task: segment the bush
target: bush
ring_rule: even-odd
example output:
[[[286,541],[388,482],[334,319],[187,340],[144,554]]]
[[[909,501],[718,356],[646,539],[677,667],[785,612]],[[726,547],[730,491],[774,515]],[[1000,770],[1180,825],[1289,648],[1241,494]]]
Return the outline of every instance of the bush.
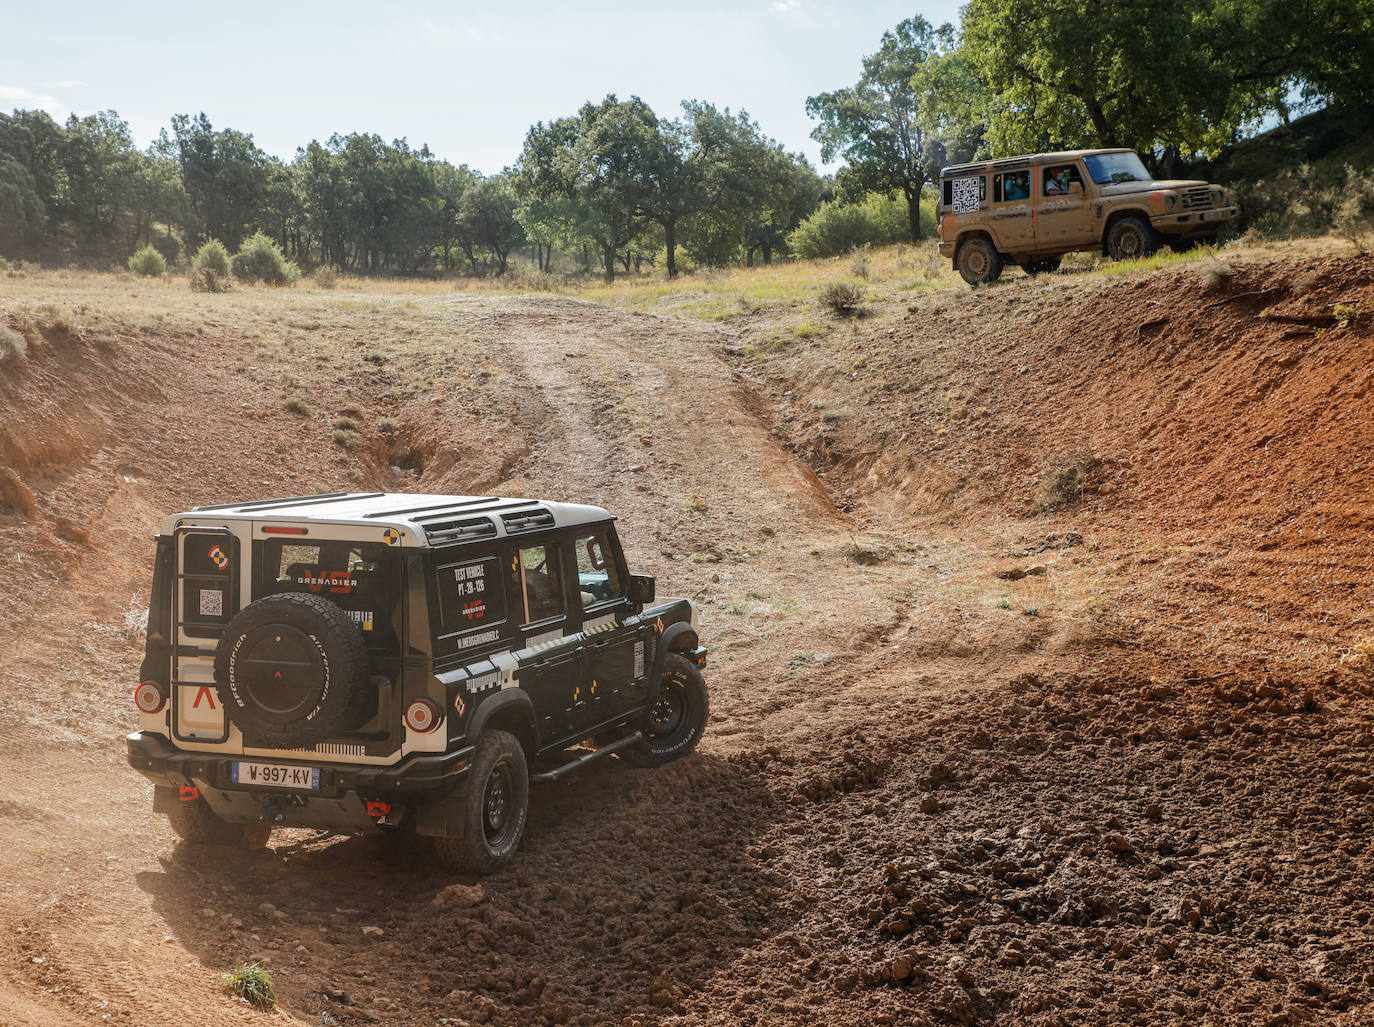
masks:
[[[182,255],[183,249],[182,241],[174,233],[168,232],[153,238],[151,244],[163,257],[168,265],[175,265]]]
[[[131,256],[128,261],[128,266],[130,270],[139,275],[149,277],[160,277],[166,272],[167,263],[162,254],[152,246],[148,245],[140,249]]]
[[[193,292],[225,293],[231,289],[229,276],[211,269],[193,267],[190,272],[189,283]]]
[[[314,273],[313,278],[316,286],[322,289],[331,290],[336,287],[338,278],[337,272],[333,268],[324,266],[317,269]]]
[[[25,338],[20,334],[8,328],[0,328],[0,363],[10,360],[18,361],[25,357],[27,350],[27,344]]]
[[[241,964],[221,976],[221,983],[232,994],[263,1010],[270,1011],[276,1006],[276,998],[273,980],[269,972],[257,963]]]
[[[212,271],[226,279],[231,275],[231,264],[228,252],[224,245],[216,239],[210,239],[199,248],[193,260],[193,268]]]
[[[910,231],[906,201],[901,197],[872,193],[859,203],[850,204],[833,202],[824,203],[788,236],[788,246],[801,258],[815,258],[839,256],[865,246],[882,246],[910,240]],[[926,190],[922,197],[921,218],[923,235],[934,235],[934,190]]]
[[[259,281],[272,286],[294,285],[300,276],[300,271],[297,265],[285,259],[280,249],[272,239],[259,231],[248,238],[231,260],[232,275],[240,281],[251,284]]]
[[[821,290],[819,301],[822,305],[838,314],[847,315],[856,313],[860,308],[864,295],[864,287],[847,283],[831,283]]]

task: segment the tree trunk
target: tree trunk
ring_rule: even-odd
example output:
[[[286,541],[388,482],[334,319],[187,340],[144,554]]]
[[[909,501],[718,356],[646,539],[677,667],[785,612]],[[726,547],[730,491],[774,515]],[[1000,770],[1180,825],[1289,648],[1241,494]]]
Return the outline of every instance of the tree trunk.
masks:
[[[607,245],[603,247],[604,273],[604,280],[609,283],[614,281],[615,273],[615,266],[617,257],[616,248],[612,245]]]
[[[769,244],[762,244],[762,251],[765,265],[771,265],[772,255],[772,246]]]
[[[677,266],[675,256],[676,239],[675,234],[675,219],[668,219],[663,224],[665,235],[667,277],[671,280],[677,276]]]
[[[912,242],[917,243],[921,242],[920,207],[921,186],[925,183],[918,183],[914,190],[909,186],[903,188],[908,207],[909,224]]]

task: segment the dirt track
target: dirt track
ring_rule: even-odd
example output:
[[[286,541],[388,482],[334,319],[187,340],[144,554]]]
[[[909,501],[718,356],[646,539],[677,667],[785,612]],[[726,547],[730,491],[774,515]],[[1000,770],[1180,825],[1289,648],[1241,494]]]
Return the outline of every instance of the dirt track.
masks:
[[[10,844],[0,862],[0,1021],[27,1024],[245,1022],[264,1018],[217,990],[217,972],[248,956],[270,956],[288,1019],[306,1023],[976,1023],[1367,1022],[1374,974],[1367,800],[1374,717],[1370,678],[1336,660],[1339,647],[1371,629],[1368,416],[1358,402],[1374,350],[1367,313],[1296,340],[1259,311],[1323,310],[1371,297],[1374,268],[1257,269],[1161,323],[1132,281],[1070,289],[1056,276],[757,361],[740,358],[740,331],[620,312],[560,298],[344,298],[250,293],[193,300],[169,287],[118,300],[99,283],[63,282],[69,302],[45,310],[43,282],[14,284],[0,317],[29,336],[29,360],[0,377],[0,467],[9,467],[0,530],[16,578],[0,600],[0,817]],[[445,881],[417,850],[284,831],[260,854],[176,846],[121,752],[140,644],[125,615],[146,597],[150,534],[163,511],[228,497],[368,486],[585,497],[617,511],[632,562],[704,604],[714,719],[700,754],[664,772],[613,765],[535,792],[526,850],[472,908],[430,908]],[[1106,489],[1051,515],[1033,515],[1028,501],[1045,466],[1081,448],[1108,458]],[[1227,409],[1235,454],[1268,432],[1282,458],[1247,473],[1234,455],[1184,460],[1220,437],[1204,409]],[[334,414],[359,406],[360,444],[346,451],[330,440]],[[1324,537],[1305,549],[1313,524],[1302,497],[1317,497]],[[1239,594],[1268,611],[1262,628],[1241,620]],[[1306,274],[1318,280],[1300,295],[1264,294]],[[1112,346],[1073,348],[1091,321]],[[1252,368],[1272,350],[1272,382],[1258,388]]]

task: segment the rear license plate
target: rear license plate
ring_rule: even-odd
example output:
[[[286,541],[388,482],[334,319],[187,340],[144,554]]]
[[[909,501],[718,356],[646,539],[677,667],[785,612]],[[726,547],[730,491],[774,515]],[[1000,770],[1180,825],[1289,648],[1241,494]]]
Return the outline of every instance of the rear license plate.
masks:
[[[320,790],[320,769],[316,767],[300,767],[251,762],[232,761],[231,766],[232,779],[235,784],[304,790]]]

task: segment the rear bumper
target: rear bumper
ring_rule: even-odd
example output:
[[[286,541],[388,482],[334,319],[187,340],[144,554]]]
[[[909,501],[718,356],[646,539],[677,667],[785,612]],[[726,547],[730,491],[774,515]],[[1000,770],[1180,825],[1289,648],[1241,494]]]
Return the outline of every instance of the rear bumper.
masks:
[[[306,798],[343,799],[351,794],[367,798],[403,798],[415,795],[433,796],[447,791],[468,772],[474,747],[467,746],[454,752],[432,755],[412,755],[393,766],[381,767],[296,760],[256,760],[275,764],[320,767],[320,789],[312,792],[289,791],[291,795]],[[157,785],[172,787],[196,785],[224,791],[251,794],[284,794],[270,789],[243,787],[233,782],[230,764],[238,757],[178,750],[159,734],[135,732],[127,736],[128,760],[131,766]]]

